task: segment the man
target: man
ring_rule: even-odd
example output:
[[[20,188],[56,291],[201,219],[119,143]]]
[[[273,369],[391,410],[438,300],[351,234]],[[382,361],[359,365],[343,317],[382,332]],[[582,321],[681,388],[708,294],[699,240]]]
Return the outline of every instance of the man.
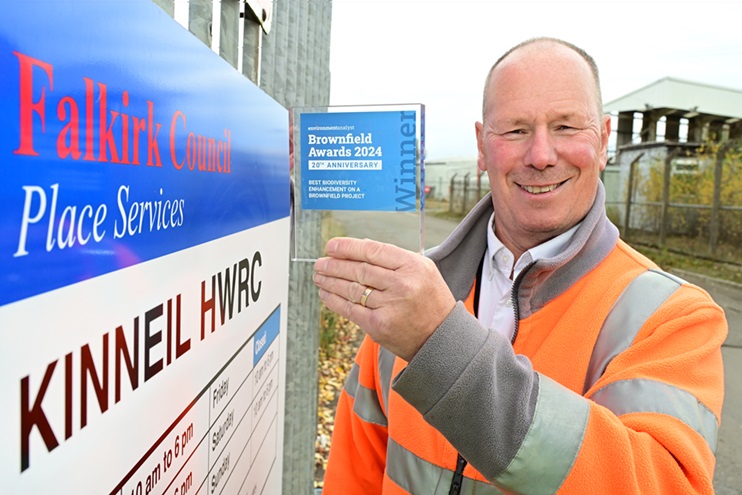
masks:
[[[445,242],[425,257],[370,240],[339,238],[327,242],[327,256],[315,263],[315,282],[327,307],[353,320],[367,333],[338,405],[324,494],[473,493],[648,494],[713,493],[714,451],[723,399],[723,373],[720,347],[728,331],[723,312],[702,290],[665,273],[618,238],[618,231],[606,218],[599,172],[604,167],[611,120],[602,114],[597,67],[583,50],[560,40],[542,38],[526,41],[505,54],[492,68],[485,84],[482,122],[476,124],[479,168],[489,174],[491,193],[474,208]]]

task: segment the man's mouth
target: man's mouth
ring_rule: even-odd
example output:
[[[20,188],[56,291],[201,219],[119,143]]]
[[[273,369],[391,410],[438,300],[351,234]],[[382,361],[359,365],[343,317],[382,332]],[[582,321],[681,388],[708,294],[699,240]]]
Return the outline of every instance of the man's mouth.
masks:
[[[563,184],[563,182],[561,183],[554,184],[543,186],[539,186],[521,185],[519,184],[520,187],[529,193],[534,194],[541,194],[550,192],[554,190]]]

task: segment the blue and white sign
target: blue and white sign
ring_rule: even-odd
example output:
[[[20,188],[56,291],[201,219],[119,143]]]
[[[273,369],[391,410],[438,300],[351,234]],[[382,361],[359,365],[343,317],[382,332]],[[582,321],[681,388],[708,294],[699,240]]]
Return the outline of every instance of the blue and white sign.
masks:
[[[379,111],[324,113],[302,113],[300,121],[301,179],[301,206],[307,210],[364,210],[387,211],[416,211],[416,204],[418,181],[418,143],[420,130],[417,124],[418,113],[413,110]]]
[[[105,0],[80,2],[8,2],[0,19],[0,343],[0,394],[6,400],[0,414],[0,476],[5,493],[106,493],[126,495],[148,493],[280,493],[283,425],[283,394],[289,238],[288,112],[148,0]]]

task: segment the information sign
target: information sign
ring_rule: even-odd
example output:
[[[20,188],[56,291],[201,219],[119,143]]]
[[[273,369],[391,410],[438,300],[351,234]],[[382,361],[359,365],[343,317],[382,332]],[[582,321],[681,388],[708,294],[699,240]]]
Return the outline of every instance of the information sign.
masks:
[[[0,393],[6,399],[0,412],[0,473],[3,493],[166,494],[272,494],[281,492],[289,243],[288,112],[148,0],[115,0],[83,2],[10,2],[0,18],[0,206]]]

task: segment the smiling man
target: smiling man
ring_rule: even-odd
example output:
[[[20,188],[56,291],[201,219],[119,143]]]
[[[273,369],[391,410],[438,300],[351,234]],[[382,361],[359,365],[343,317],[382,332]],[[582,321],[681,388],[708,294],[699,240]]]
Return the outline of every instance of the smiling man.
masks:
[[[605,166],[610,119],[602,114],[598,71],[593,59],[577,47],[561,40],[541,38],[526,41],[509,51],[494,64],[485,83],[482,122],[476,124],[479,168],[488,172],[492,192],[477,205],[445,242],[424,256],[370,240],[339,238],[327,242],[327,256],[315,263],[315,282],[327,307],[355,321],[367,333],[339,401],[323,494],[493,493],[713,493],[714,452],[723,399],[723,371],[720,348],[728,330],[723,312],[704,291],[665,273],[618,238],[618,230],[607,220],[599,171]]]
[[[493,68],[486,83],[483,110],[483,123],[476,123],[479,154],[478,167],[489,175],[496,217],[495,234],[516,257],[531,248],[567,231],[581,221],[593,203],[596,195],[599,173],[605,166],[610,124],[610,117],[602,114],[600,95],[593,70],[594,62],[573,49],[560,44],[544,49],[543,43],[532,43],[506,55]]]

